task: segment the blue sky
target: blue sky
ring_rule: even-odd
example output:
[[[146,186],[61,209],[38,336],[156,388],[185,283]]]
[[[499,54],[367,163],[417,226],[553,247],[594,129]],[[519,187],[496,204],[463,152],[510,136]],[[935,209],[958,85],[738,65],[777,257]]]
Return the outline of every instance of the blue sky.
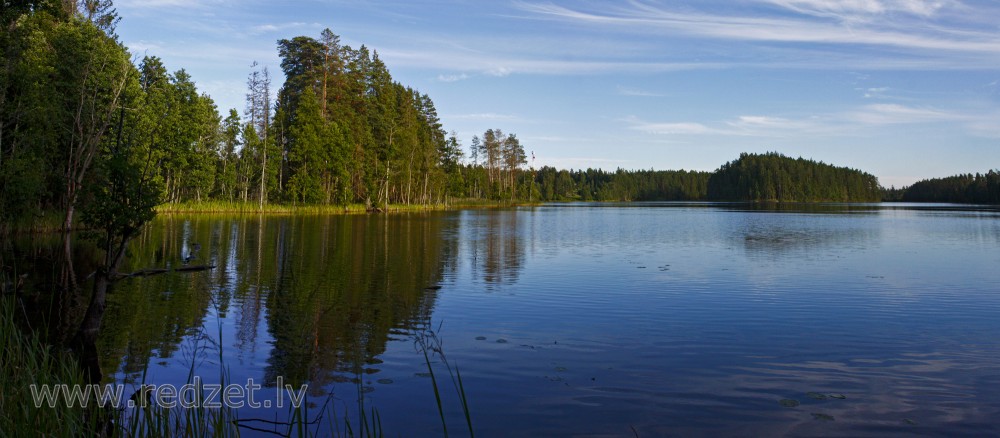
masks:
[[[254,60],[275,73],[275,90],[282,80],[275,41],[300,35],[317,37],[327,26],[353,48],[363,44],[377,51],[397,80],[432,96],[447,131],[455,130],[466,147],[472,136],[493,127],[518,135],[527,150],[535,152],[535,167],[713,170],[743,152],[774,151],[862,169],[878,176],[883,185],[904,185],[919,179],[1000,168],[1000,3],[990,0],[765,0],[590,1],[582,0],[404,1],[118,0],[120,38],[134,53],[160,56],[171,70],[186,68],[203,92],[210,94],[223,112],[232,106],[242,111],[246,77]]]

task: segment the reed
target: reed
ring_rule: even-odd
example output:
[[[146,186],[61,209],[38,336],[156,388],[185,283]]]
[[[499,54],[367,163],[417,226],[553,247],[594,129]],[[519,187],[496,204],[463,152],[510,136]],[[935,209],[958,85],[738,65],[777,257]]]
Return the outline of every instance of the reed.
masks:
[[[377,210],[369,210],[364,204],[330,205],[304,204],[265,204],[221,201],[202,201],[179,203],[163,204],[157,207],[157,213],[164,214],[265,214],[269,215],[312,214],[356,214],[369,213]],[[464,208],[485,208],[508,207],[518,205],[538,205],[532,204],[503,202],[477,199],[459,199],[445,203],[423,204],[392,204],[379,208],[376,212],[399,213],[437,211]]]
[[[368,402],[358,378],[358,408],[353,419],[347,409],[339,418],[331,393],[319,408],[313,411],[308,402],[288,408],[288,421],[282,422],[239,417],[239,412],[231,407],[205,407],[205,383],[195,386],[193,406],[164,407],[152,401],[146,385],[148,369],[144,371],[132,399],[136,402],[134,406],[121,408],[69,406],[62,399],[52,407],[47,404],[37,409],[29,385],[84,385],[85,381],[81,368],[71,353],[45,344],[38,332],[18,326],[20,308],[12,293],[0,298],[0,336],[7,341],[0,348],[0,436],[5,436],[12,431],[32,431],[36,436],[58,437],[98,436],[151,438],[180,436],[203,438],[229,438],[241,436],[241,431],[248,430],[300,437],[360,437],[371,438],[385,436],[381,413]],[[447,360],[440,338],[431,330],[416,336],[416,344],[422,353],[432,381],[432,388],[445,435],[448,436],[441,375],[449,378],[459,400],[469,436],[475,436],[468,400],[458,367]],[[187,377],[187,384],[195,384],[201,380],[196,378],[198,359],[214,354],[219,368],[219,383],[224,387],[232,381],[230,371],[224,363],[221,320],[217,319],[217,335],[212,337],[204,325],[199,333],[189,338],[188,351],[192,352]],[[443,365],[446,374],[435,373]]]
[[[39,408],[35,406],[35,400],[30,385],[35,384],[37,389],[44,385],[82,385],[84,381],[82,370],[70,353],[46,344],[42,330],[39,326],[33,334],[30,327],[24,330],[17,324],[23,314],[20,305],[13,296],[3,296],[0,300],[0,339],[4,340],[0,350],[0,414],[0,435],[22,431],[29,431],[37,436],[60,437],[72,437],[93,435],[100,430],[98,417],[87,413],[81,406],[69,406],[60,402],[50,408],[47,404]]]
[[[470,438],[475,436],[468,400],[458,366],[451,363],[445,354],[442,339],[437,335],[441,327],[439,323],[438,331],[426,330],[416,335],[415,344],[422,353],[432,382],[435,399],[441,421],[444,436],[448,437],[448,433],[445,410],[441,395],[441,389],[434,370],[432,357],[436,356],[441,364],[443,364],[457,396],[461,404],[461,409]]]

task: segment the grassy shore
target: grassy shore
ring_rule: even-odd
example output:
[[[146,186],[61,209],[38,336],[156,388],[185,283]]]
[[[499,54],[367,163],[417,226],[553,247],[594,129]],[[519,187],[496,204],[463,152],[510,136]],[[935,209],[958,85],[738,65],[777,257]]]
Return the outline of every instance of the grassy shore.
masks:
[[[247,203],[239,202],[210,201],[164,204],[157,207],[157,214],[190,214],[215,213],[260,214],[362,214],[375,212],[402,213],[436,211],[465,208],[477,208],[506,207],[526,204],[473,199],[461,199],[447,203],[429,204],[394,204],[375,210],[370,210],[363,204],[336,205],[270,204]]]
[[[65,212],[57,210],[48,210],[37,214],[7,223],[0,223],[0,235],[23,233],[51,233],[58,232],[62,230]],[[80,225],[74,224],[74,228]]]
[[[339,214],[396,213],[411,213],[472,208],[503,208],[507,207],[541,205],[539,202],[485,200],[481,199],[454,199],[447,203],[427,204],[393,204],[377,210],[368,210],[364,204],[332,205],[274,204],[264,204],[262,208],[259,203],[251,202],[206,201],[162,204],[156,207],[156,213],[161,214],[258,214],[276,215],[313,214],[318,215]],[[0,236],[20,234],[43,234],[61,232],[65,212],[53,210],[44,212],[32,217],[11,223],[0,223]],[[72,230],[84,229],[77,216]]]

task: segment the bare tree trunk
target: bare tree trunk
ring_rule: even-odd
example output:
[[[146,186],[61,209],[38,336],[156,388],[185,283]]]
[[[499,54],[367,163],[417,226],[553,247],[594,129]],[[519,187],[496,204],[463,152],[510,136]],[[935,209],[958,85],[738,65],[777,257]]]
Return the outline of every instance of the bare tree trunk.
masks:
[[[408,166],[407,173],[407,188],[405,200],[406,205],[411,203],[411,195],[412,175],[413,153],[411,150]]]
[[[267,159],[266,142],[262,146],[262,156],[263,154],[261,173],[260,199],[260,210],[263,211],[263,205],[266,191],[265,184],[266,180],[265,175]]]
[[[118,271],[125,255],[128,238],[124,238],[116,247],[107,248],[106,262],[105,266],[99,269],[95,275],[95,279],[92,296],[85,315],[77,333],[74,344],[79,350],[86,381],[92,384],[100,383],[103,377],[96,348],[96,342],[105,311],[107,294],[108,289],[118,275]]]
[[[423,193],[422,196],[424,204],[429,204],[428,193],[427,191],[428,189],[429,172],[425,172],[424,175]]]

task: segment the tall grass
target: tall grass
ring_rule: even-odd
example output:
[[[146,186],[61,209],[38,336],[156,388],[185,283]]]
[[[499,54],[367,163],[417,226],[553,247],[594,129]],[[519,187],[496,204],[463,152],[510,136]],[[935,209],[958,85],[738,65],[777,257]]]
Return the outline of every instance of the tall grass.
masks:
[[[435,399],[441,421],[444,437],[448,436],[447,424],[445,410],[441,395],[441,387],[437,379],[432,362],[432,357],[436,356],[445,367],[461,406],[461,409],[470,438],[475,436],[470,410],[462,379],[457,364],[453,365],[447,358],[444,352],[443,341],[438,335],[441,325],[439,324],[438,331],[428,330],[418,333],[415,339],[415,344],[422,353],[432,382]]]
[[[364,204],[333,205],[283,204],[264,204],[262,208],[258,203],[248,202],[206,201],[194,202],[163,204],[157,207],[157,212],[163,214],[202,214],[206,213],[267,214],[271,215],[290,214],[360,214],[370,212]],[[475,208],[508,207],[515,205],[537,205],[537,203],[530,203],[474,199],[456,199],[445,203],[423,204],[393,204],[380,208],[379,212],[401,213],[410,212],[439,211],[460,208]]]
[[[185,399],[185,402],[193,404],[193,407],[176,406],[171,409],[148,400],[144,389],[148,368],[144,369],[142,381],[138,393],[138,405],[130,411],[123,411],[120,418],[125,437],[157,437],[180,436],[202,438],[231,438],[240,436],[238,412],[230,406],[223,405],[218,408],[205,407],[206,401],[216,402],[219,400],[207,400],[205,393],[206,383],[195,377],[199,359],[213,351],[217,353],[219,372],[219,383],[223,388],[231,382],[231,375],[228,367],[224,365],[222,342],[222,323],[217,318],[217,340],[208,335],[205,327],[189,339],[190,362],[186,380],[186,384],[194,385],[195,391],[193,399]],[[217,316],[219,311],[216,304],[215,308]]]
[[[97,415],[89,415],[81,406],[68,407],[64,403],[36,408],[30,385],[84,384],[83,371],[69,352],[45,344],[41,333],[32,334],[18,326],[17,321],[22,319],[23,311],[14,297],[2,296],[0,300],[0,337],[3,341],[0,351],[0,437],[21,432],[50,437],[72,437],[93,435],[101,430]]]
[[[215,201],[203,201],[186,203],[164,204],[157,207],[157,212],[164,214],[215,213],[264,214],[360,214],[369,212],[363,204],[336,205],[308,205],[266,204],[261,208],[260,204],[250,203]],[[452,207],[444,204],[417,205],[390,205],[379,210],[383,212],[414,212],[444,210]]]
[[[35,436],[58,437],[96,436],[153,438],[179,436],[205,438],[213,437],[226,438],[239,437],[243,429],[285,436],[312,437],[381,437],[386,435],[382,425],[381,413],[367,402],[361,379],[357,379],[358,408],[353,419],[346,408],[339,418],[331,393],[317,410],[312,410],[308,401],[289,408],[286,422],[251,418],[240,418],[238,411],[231,407],[205,407],[207,382],[195,386],[194,407],[177,406],[169,408],[155,404],[146,385],[148,367],[143,373],[134,395],[135,406],[126,408],[67,406],[62,400],[53,407],[36,408],[29,385],[85,385],[82,369],[71,353],[45,344],[40,336],[18,326],[23,313],[13,296],[0,295],[0,338],[5,340],[0,350],[0,437],[15,436],[26,432]],[[422,353],[432,380],[434,394],[445,437],[448,432],[442,392],[442,374],[434,372],[442,363],[461,404],[461,409],[470,436],[475,436],[468,401],[458,367],[447,360],[440,339],[434,331],[427,331],[416,336],[416,344]],[[224,387],[230,383],[231,376],[223,358],[222,323],[217,317],[218,330],[217,337],[209,336],[205,327],[189,338],[190,363],[186,380],[188,384],[194,384],[199,361],[213,355],[218,364],[219,383]]]
[[[35,214],[18,218],[10,222],[6,222],[0,221],[0,236],[6,235],[25,234],[35,234],[52,233],[62,231],[63,224],[66,212],[58,210],[46,210]],[[73,229],[81,229],[82,225],[77,217],[71,225]]]

